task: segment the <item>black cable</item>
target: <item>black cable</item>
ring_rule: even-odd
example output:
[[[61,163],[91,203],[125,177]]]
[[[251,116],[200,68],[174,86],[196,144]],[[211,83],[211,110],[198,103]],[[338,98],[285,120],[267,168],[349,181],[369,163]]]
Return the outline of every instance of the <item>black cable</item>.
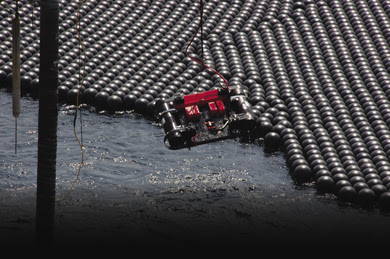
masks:
[[[203,28],[203,17],[204,7],[203,0],[201,0],[200,3],[200,23],[201,39],[201,53],[202,51],[201,61],[203,64],[204,60],[204,45]]]
[[[190,47],[199,31],[201,28],[201,34],[203,30],[202,20],[203,18],[203,0],[200,0],[200,22],[198,27],[191,40],[186,49],[186,55],[191,59],[201,65],[207,68],[219,76],[224,82],[228,91],[229,91],[228,81],[219,73],[215,70],[209,66],[191,56],[188,52],[189,47]],[[201,40],[202,48],[202,53],[203,51],[203,36],[202,34]]]

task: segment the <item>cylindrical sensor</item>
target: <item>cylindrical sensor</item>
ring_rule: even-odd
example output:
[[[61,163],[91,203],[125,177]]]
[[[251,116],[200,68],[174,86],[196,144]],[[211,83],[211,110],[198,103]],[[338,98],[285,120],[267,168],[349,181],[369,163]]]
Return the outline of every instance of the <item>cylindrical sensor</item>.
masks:
[[[13,115],[15,118],[19,117],[20,113],[20,98],[21,94],[20,87],[20,19],[19,14],[17,11],[12,21],[12,25],[13,47],[13,100]]]

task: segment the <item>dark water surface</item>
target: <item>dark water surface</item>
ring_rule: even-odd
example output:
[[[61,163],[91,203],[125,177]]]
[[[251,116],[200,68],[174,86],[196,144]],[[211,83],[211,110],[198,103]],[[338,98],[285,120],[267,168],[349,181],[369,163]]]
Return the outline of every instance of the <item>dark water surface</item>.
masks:
[[[286,167],[283,153],[265,153],[262,145],[243,143],[233,139],[183,150],[175,151],[168,150],[163,143],[163,130],[151,121],[132,114],[106,115],[83,109],[82,116],[83,125],[84,161],[79,180],[67,199],[56,204],[55,227],[55,241],[57,245],[78,244],[118,244],[125,245],[138,243],[175,244],[179,241],[189,243],[253,244],[257,246],[277,244],[330,244],[334,245],[350,243],[381,244],[386,242],[390,228],[389,213],[381,212],[378,208],[362,209],[318,193],[314,185],[299,186],[293,182]],[[14,155],[14,121],[11,108],[11,94],[1,91],[0,96],[0,165],[0,239],[3,244],[34,244],[37,149],[37,125],[38,101],[23,99],[21,115],[18,120],[18,154]],[[57,177],[57,198],[63,197],[75,178],[81,158],[81,152],[73,132],[73,108],[60,105],[58,128]]]

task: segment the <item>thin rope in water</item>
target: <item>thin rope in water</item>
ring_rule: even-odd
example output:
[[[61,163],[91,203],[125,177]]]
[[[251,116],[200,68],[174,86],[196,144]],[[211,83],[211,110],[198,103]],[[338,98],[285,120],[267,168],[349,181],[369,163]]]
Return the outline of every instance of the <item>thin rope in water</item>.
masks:
[[[76,27],[78,40],[79,42],[80,49],[79,64],[81,64],[81,56],[83,53],[84,57],[84,62],[82,75],[79,75],[82,77],[81,82],[77,96],[76,107],[76,111],[74,117],[73,123],[73,127],[74,135],[80,147],[81,153],[81,160],[79,164],[77,175],[72,184],[65,195],[61,198],[56,201],[59,202],[65,200],[69,195],[71,191],[74,187],[79,178],[81,171],[81,169],[84,163],[84,152],[82,140],[82,134],[83,136],[82,127],[82,116],[81,109],[79,109],[80,95],[81,87],[83,86],[85,78],[86,68],[86,62],[85,47],[82,42],[80,31],[80,13],[81,7],[85,0],[81,0],[78,7]],[[79,112],[80,114],[80,139],[77,134],[76,129],[77,113]],[[81,69],[80,72],[81,74]]]

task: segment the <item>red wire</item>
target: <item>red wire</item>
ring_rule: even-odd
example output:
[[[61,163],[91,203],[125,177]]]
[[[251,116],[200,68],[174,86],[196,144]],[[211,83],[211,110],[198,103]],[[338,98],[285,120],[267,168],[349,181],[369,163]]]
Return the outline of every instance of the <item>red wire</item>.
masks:
[[[200,14],[201,16],[199,25],[194,35],[191,40],[186,49],[186,55],[194,61],[201,65],[205,67],[219,76],[224,82],[226,86],[228,91],[229,91],[229,88],[227,80],[219,73],[217,71],[210,67],[198,60],[191,56],[188,52],[188,48],[190,47],[194,40],[198,32],[201,27],[202,23],[203,11],[203,0],[200,1],[201,7],[201,11],[200,9],[201,14]]]

